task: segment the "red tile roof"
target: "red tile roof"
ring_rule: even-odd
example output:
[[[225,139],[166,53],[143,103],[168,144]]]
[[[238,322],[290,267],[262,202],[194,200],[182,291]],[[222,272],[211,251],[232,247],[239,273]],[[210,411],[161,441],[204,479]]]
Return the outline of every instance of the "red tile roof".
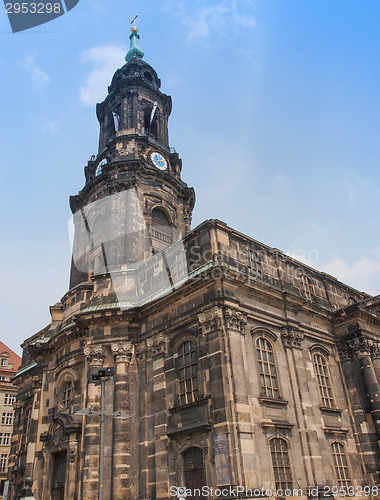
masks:
[[[0,358],[3,353],[8,353],[9,356],[8,361],[8,366],[4,367],[0,366],[0,370],[15,372],[17,372],[18,369],[21,363],[21,357],[19,356],[8,347],[2,342],[0,340]],[[13,365],[12,371],[8,369],[9,364]]]

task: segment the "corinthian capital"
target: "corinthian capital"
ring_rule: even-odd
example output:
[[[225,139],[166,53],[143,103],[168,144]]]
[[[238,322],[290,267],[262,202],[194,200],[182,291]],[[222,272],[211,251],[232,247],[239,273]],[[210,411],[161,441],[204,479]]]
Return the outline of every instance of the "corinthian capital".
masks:
[[[130,342],[121,342],[117,343],[112,343],[110,347],[111,347],[111,351],[114,356],[115,360],[116,363],[121,362],[129,362],[131,361],[134,348],[133,344]]]
[[[89,362],[90,366],[102,366],[104,361],[105,356],[106,354],[104,345],[100,344],[94,344],[90,341],[87,341],[83,349],[84,354]]]
[[[236,330],[243,334],[245,333],[245,328],[247,323],[247,319],[246,314],[236,309],[227,308],[224,313],[226,323],[226,327],[233,330]]]
[[[281,338],[282,342],[285,347],[301,349],[302,348],[301,344],[305,337],[305,335],[302,331],[297,328],[289,327],[285,327],[282,329]]]
[[[379,356],[380,347],[380,343],[366,337],[360,336],[347,341],[347,344],[352,351],[357,355],[369,355],[374,358]]]
[[[221,327],[223,316],[222,309],[216,306],[205,311],[198,315],[198,321],[201,326],[204,333],[208,333],[215,330],[219,329]]]

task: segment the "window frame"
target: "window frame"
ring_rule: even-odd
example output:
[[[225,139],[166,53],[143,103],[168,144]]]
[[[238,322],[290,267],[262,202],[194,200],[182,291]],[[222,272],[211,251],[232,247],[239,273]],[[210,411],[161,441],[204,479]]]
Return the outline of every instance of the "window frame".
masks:
[[[16,394],[12,393],[5,393],[4,396],[4,405],[7,406],[13,406],[13,405],[16,400]]]
[[[279,489],[285,490],[286,489],[293,489],[293,476],[289,450],[290,450],[289,442],[284,436],[276,435],[269,440],[269,446],[271,458],[271,462],[276,494]],[[274,448],[274,443],[278,444],[281,443],[280,448]],[[279,454],[281,457],[281,463],[277,458]],[[281,446],[285,443],[285,448]],[[274,460],[274,455],[276,456],[276,460]],[[283,474],[283,477],[279,477]]]
[[[329,354],[327,351],[318,348],[311,351],[314,372],[319,395],[320,407],[328,410],[337,408],[335,394],[333,389],[331,373],[328,360]],[[317,357],[324,362],[323,363],[317,362]]]
[[[1,425],[13,425],[14,417],[14,413],[10,412],[3,412],[2,414],[1,421]]]
[[[192,404],[199,400],[200,391],[199,390],[199,366],[198,347],[196,339],[186,338],[178,345],[176,350],[177,358],[176,362],[178,386],[178,399],[181,406]],[[183,355],[181,352],[182,347],[191,344],[192,348],[187,352],[184,347]],[[187,355],[190,355],[190,364],[185,364]],[[190,368],[190,376],[186,376],[186,368]],[[182,358],[184,361],[183,366],[181,362]],[[184,377],[180,376],[183,371]]]
[[[62,410],[69,408],[73,401],[74,397],[74,384],[73,380],[69,379],[66,379],[62,384],[60,390],[60,405]]]
[[[277,363],[275,353],[273,338],[268,338],[269,336],[267,332],[263,330],[259,330],[254,333],[254,346],[259,378],[259,384],[260,398],[276,401],[282,401],[278,374]],[[259,354],[264,351],[258,347],[257,343],[260,339],[265,341],[270,347],[270,351],[267,350],[263,352],[270,352],[271,359],[268,361],[260,359]],[[269,369],[267,374],[262,370],[262,366],[269,366],[273,366],[274,376]],[[272,384],[267,386],[264,381],[268,376]],[[274,379],[275,384],[272,383]]]
[[[337,481],[338,488],[343,487],[347,491],[348,487],[352,486],[352,477],[351,470],[349,462],[345,445],[339,440],[335,440],[330,443],[330,449],[332,454],[335,474]],[[339,447],[339,453],[336,453],[336,450],[334,449],[334,445],[338,445],[335,447]],[[337,457],[340,457],[341,463],[338,463]],[[341,470],[345,471],[344,472],[343,477],[341,474]],[[342,463],[342,457],[345,463]]]
[[[304,273],[300,273],[299,277],[303,294],[305,298],[308,302],[314,302],[316,297],[315,290],[315,286],[312,279],[308,274]]]
[[[8,464],[9,454],[2,453],[0,457],[0,472],[7,472],[7,468]]]

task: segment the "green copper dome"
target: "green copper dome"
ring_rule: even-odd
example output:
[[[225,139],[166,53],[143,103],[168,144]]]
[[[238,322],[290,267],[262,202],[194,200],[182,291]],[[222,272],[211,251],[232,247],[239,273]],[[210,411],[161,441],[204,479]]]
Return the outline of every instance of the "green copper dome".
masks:
[[[125,57],[126,62],[129,62],[132,58],[136,57],[137,58],[142,59],[144,55],[144,51],[138,46],[139,35],[137,33],[138,29],[134,26],[131,30],[132,32],[129,38],[130,38],[130,48],[126,56]]]

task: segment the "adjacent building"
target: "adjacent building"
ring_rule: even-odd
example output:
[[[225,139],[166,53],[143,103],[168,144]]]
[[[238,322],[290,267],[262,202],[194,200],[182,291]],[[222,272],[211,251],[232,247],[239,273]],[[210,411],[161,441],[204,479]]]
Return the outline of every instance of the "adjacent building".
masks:
[[[300,496],[306,498],[344,495],[376,497],[379,483],[380,395],[380,298],[361,292],[227,226],[219,220],[208,220],[191,230],[191,216],[195,201],[195,193],[181,178],[182,163],[177,152],[169,146],[168,123],[172,99],[160,91],[160,81],[155,70],[143,60],[137,30],[134,26],[125,65],[115,73],[105,100],[96,107],[100,126],[99,153],[85,166],[85,187],[70,199],[75,231],[74,248],[69,290],[51,309],[51,324],[24,342],[22,365],[15,379],[18,395],[10,468],[12,476],[10,500],[18,499],[26,478],[32,476],[34,497],[45,500],[98,499],[100,476],[102,499],[125,500],[169,499],[180,496],[179,487],[187,488],[187,498],[218,498],[218,488],[229,498]],[[107,379],[104,396],[91,374],[104,374],[106,368],[114,367],[115,374]],[[100,411],[103,415],[104,453],[100,454]]]
[[[17,389],[12,382],[12,377],[16,375],[18,369],[21,363],[21,358],[2,342],[0,340],[0,498],[2,498],[5,483],[7,479],[8,463],[11,447],[11,442],[14,419],[14,407],[16,399]]]

